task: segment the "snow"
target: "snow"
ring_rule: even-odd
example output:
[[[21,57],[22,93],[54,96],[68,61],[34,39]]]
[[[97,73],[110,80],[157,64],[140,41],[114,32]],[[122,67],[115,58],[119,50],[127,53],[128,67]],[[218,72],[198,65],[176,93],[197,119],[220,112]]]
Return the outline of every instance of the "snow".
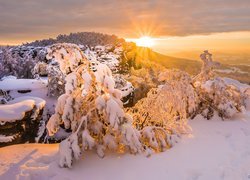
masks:
[[[76,134],[72,134],[69,138],[64,141],[61,142],[59,146],[60,146],[59,150],[60,158],[60,163],[59,161],[60,167],[64,167],[66,163],[68,168],[72,166],[72,155],[71,157],[72,153],[75,159],[79,159],[81,154],[80,147],[79,149],[78,142],[78,138]]]
[[[8,103],[13,103],[27,98],[34,100],[36,105],[39,106],[39,110],[43,106],[46,101],[46,109],[50,109],[52,110],[53,105],[56,103],[57,99],[52,97],[48,97],[47,94],[47,78],[42,78],[38,80],[36,79],[12,79],[8,78],[1,81],[0,82],[0,89],[5,90],[10,90],[10,95],[15,99],[11,101]],[[28,89],[32,91],[24,94],[18,92],[18,90],[26,90]]]
[[[84,129],[86,130],[83,130],[82,135],[82,148],[85,149],[85,148],[88,149],[86,148],[92,149],[95,145],[95,141],[90,134],[88,129]],[[78,147],[78,144],[77,145]]]
[[[172,148],[162,153],[153,154],[150,158],[141,155],[119,154],[108,154],[102,159],[92,152],[84,152],[83,159],[74,163],[71,169],[60,168],[58,164],[59,163],[58,154],[58,144],[30,144],[16,145],[0,148],[0,179],[4,180],[15,179],[31,179],[40,180],[51,179],[55,180],[60,179],[75,180],[86,179],[90,180],[119,179],[123,180],[145,179],[143,180],[156,179],[162,180],[169,179],[177,179],[218,180],[222,179],[231,180],[241,179],[245,180],[249,179],[250,171],[250,120],[250,112],[248,111],[245,115],[239,114],[232,119],[227,121],[223,121],[216,116],[212,119],[208,121],[199,116],[189,122],[193,129],[193,133],[182,138],[182,140]]]
[[[37,109],[41,110],[43,107],[44,109],[44,107],[46,103],[46,101],[41,98],[29,96],[20,96],[22,97],[15,98],[15,99],[8,102],[8,104],[12,104],[25,100],[33,100],[35,103]]]
[[[243,92],[248,89],[250,89],[250,86],[246,84],[242,83],[239,82],[239,81],[229,78],[223,78],[223,80],[227,83],[225,84],[232,85],[238,87],[241,91],[242,92]]]
[[[119,89],[121,92],[121,96],[124,97],[125,97],[133,93],[135,89],[134,88],[132,84],[133,83],[131,83],[126,80],[125,80],[123,76],[119,74],[115,74],[117,75],[114,75],[115,83],[115,88]],[[128,104],[126,103],[129,102],[129,99],[128,101],[124,103],[124,104]]]
[[[36,117],[42,108],[44,108],[45,104],[46,104],[45,100],[44,100],[40,98],[29,96],[23,96],[21,97],[20,97],[8,102],[8,104],[0,105],[0,114],[1,114],[0,118],[0,122],[4,124],[6,122],[13,122],[17,120],[22,120],[24,117],[26,112],[30,111],[34,109],[35,106],[36,110],[33,113],[35,119]]]
[[[139,141],[141,135],[137,129],[133,128],[133,126],[129,123],[125,123],[127,124],[123,125],[122,135],[123,139],[122,137],[122,143],[129,147],[134,154],[139,153],[141,153],[142,148],[143,148],[141,143],[140,140]]]
[[[104,84],[104,88],[105,86],[109,91],[111,94],[114,90],[115,86],[115,82],[112,76],[105,76],[103,84]]]
[[[46,81],[42,80],[30,79],[19,79],[7,78],[0,81],[0,89],[7,91],[10,90],[29,90],[40,89],[46,87]]]
[[[33,100],[25,100],[12,104],[8,104],[0,105],[0,124],[3,124],[7,122],[13,122],[17,120],[22,120],[24,118],[25,114],[25,112],[31,111],[34,107],[35,105],[35,101]]]
[[[111,70],[115,70],[119,65],[120,61],[118,59],[119,56],[118,56],[114,54],[105,54],[101,56],[102,57],[97,58],[98,61],[102,63],[107,65]]]
[[[83,72],[82,75],[82,77],[84,81],[84,88],[87,92],[88,91],[91,85],[92,79],[90,74],[86,71],[87,72]],[[85,92],[81,93],[84,94],[84,93]]]
[[[16,76],[8,75],[10,76],[5,76],[2,78],[1,79],[1,80],[12,79],[17,79],[17,77]]]
[[[35,105],[36,107],[36,111],[34,114],[34,118],[36,116],[36,112],[39,112],[45,105],[46,101],[43,99],[47,99],[46,94],[45,96],[47,87],[46,88],[47,83],[47,79],[35,80],[37,79],[17,79],[13,76],[9,76],[0,81],[0,89],[8,91],[10,91],[10,95],[15,99],[11,101],[4,105],[0,105],[0,120],[2,123],[9,122],[13,122],[17,120],[20,120],[25,116],[25,112],[31,111],[34,107]],[[27,96],[23,96],[23,95],[24,94],[18,93],[18,90],[30,90],[32,91],[25,94]],[[39,97],[34,97],[34,96],[38,96]],[[40,97],[42,98],[37,98]]]
[[[217,69],[213,70],[216,72],[229,74],[232,73],[246,74],[247,76],[248,72],[244,71],[243,71],[240,69],[236,67],[232,67],[228,69]]]
[[[117,130],[120,123],[120,119],[125,115],[123,109],[121,109],[121,105],[117,101],[115,98],[111,97],[110,98],[107,102],[106,105],[106,112],[108,116],[109,124],[110,122],[111,127]]]
[[[15,137],[14,136],[10,136],[0,135],[0,143],[5,142],[11,142]]]
[[[115,52],[108,52],[107,54],[107,50],[111,47],[99,46],[95,46],[94,50],[90,50],[89,48],[86,49],[84,53],[87,58],[91,61],[97,61],[108,66],[113,72],[117,71],[118,66],[119,66],[122,49],[116,47],[114,51]]]
[[[68,74],[65,79],[66,79],[65,90],[67,95],[68,94],[72,93],[72,92],[77,86],[77,77],[76,73],[72,72],[73,73]]]
[[[127,82],[125,86],[120,89],[122,93],[122,97],[126,97],[127,96],[134,91],[134,89],[133,85],[129,82]]]
[[[213,80],[209,80],[207,81],[203,84],[200,86],[208,92],[209,92],[213,89],[211,87],[213,82],[215,82]]]

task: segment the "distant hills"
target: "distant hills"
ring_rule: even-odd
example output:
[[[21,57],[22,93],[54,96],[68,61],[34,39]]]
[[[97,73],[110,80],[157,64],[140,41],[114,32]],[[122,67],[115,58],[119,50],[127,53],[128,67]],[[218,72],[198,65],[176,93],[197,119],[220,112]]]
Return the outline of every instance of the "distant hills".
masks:
[[[93,32],[78,32],[76,33],[71,33],[67,35],[63,34],[58,35],[56,38],[52,38],[41,40],[37,40],[33,42],[24,44],[24,45],[29,46],[46,46],[51,45],[57,43],[73,43],[79,45],[79,44],[83,45],[94,46],[101,45],[105,45],[109,44],[114,45],[118,43],[122,43],[126,41],[125,40],[121,38],[119,38],[115,35],[109,35],[101,33]]]

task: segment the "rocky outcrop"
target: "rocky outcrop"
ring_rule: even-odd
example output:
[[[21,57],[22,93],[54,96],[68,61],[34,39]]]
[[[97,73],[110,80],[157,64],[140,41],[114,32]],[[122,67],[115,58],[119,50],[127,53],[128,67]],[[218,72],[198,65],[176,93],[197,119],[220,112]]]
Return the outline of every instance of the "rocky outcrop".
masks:
[[[8,104],[0,106],[0,111],[5,114],[5,118],[0,115],[0,147],[8,145],[23,143],[30,142],[35,142],[35,138],[37,135],[39,127],[39,124],[42,118],[43,110],[45,105],[45,101],[44,100],[39,98],[26,96],[27,97],[24,97],[18,98],[12,101],[8,102]],[[25,111],[21,112],[18,112],[20,109]],[[28,105],[26,104],[29,103]]]

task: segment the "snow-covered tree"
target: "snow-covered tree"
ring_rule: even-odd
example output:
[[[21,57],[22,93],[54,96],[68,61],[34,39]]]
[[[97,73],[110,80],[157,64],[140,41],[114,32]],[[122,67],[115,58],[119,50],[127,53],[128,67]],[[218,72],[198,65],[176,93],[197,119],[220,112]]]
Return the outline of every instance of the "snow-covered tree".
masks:
[[[42,62],[38,62],[34,67],[32,71],[33,76],[38,79],[43,76],[47,76],[48,78],[48,90],[47,95],[51,97],[58,97],[63,94],[65,93],[65,82],[66,84],[65,78],[65,74],[59,69],[59,65],[58,63],[54,61],[50,61],[49,63]]]
[[[63,94],[65,93],[65,82],[66,84],[65,77],[65,73],[64,75],[60,69],[59,69],[58,65],[50,64],[48,65],[46,70],[48,74],[48,91],[47,95],[53,97],[58,97]]]
[[[128,151],[134,154],[143,152],[150,153],[152,149],[156,150],[169,147],[168,141],[165,130],[154,127],[149,127],[145,128],[140,131],[134,128],[132,124],[132,120],[130,116],[124,112],[121,100],[121,92],[115,88],[115,84],[110,69],[104,64],[92,61],[88,61],[76,45],[63,43],[52,45],[48,50],[47,59],[55,57],[60,65],[60,69],[66,76],[65,94],[61,95],[58,100],[54,115],[52,115],[48,122],[47,127],[49,134],[52,135],[56,133],[60,124],[64,124],[65,128],[72,130],[72,134],[66,139],[60,143],[60,166],[65,167],[71,167],[73,159],[79,159],[81,152],[90,149],[95,149],[99,156],[103,157],[106,149],[117,151]]]
[[[13,75],[17,77],[18,78],[34,78],[33,67],[39,62],[46,61],[45,56],[46,52],[44,50],[45,48],[20,46],[11,47],[7,46],[2,48],[0,55],[0,63],[2,67],[2,69],[0,72],[0,78],[4,76]]]
[[[3,61],[4,56],[3,58],[4,54],[3,56],[3,51],[0,50],[0,80],[5,74],[4,70],[5,72],[3,63],[4,59]]]
[[[25,54],[23,58],[22,59],[19,55],[18,60],[19,58],[18,63],[18,68],[19,66],[17,73],[18,77],[23,78],[33,78],[32,70],[38,61],[36,60],[38,59],[34,59],[31,54]]]
[[[202,62],[201,72],[195,77],[193,78],[197,81],[201,81],[204,82],[215,77],[215,74],[213,70],[214,68],[220,66],[220,63],[219,63],[215,61],[213,61],[212,56],[212,54],[207,51],[209,50],[205,50],[200,56],[200,58]]]
[[[161,127],[169,133],[170,135],[175,134],[180,134],[190,132],[187,124],[187,120],[196,110],[199,100],[195,90],[192,85],[192,80],[190,76],[186,73],[182,71],[176,70],[166,70],[165,72],[161,73],[159,77],[159,81],[163,81],[163,85],[161,85],[157,88],[154,88],[150,90],[146,97],[138,101],[133,108],[128,111],[133,115],[134,123],[138,129],[141,129],[148,126],[152,126]]]
[[[202,115],[209,119],[213,116],[215,111],[223,118],[230,118],[236,113],[244,111],[245,104],[244,101],[245,96],[244,95],[239,88],[239,87],[231,85],[226,83],[223,78],[217,77],[213,70],[219,63],[212,60],[212,55],[208,51],[204,51],[204,53],[200,55],[201,60],[203,61],[203,65],[200,73],[193,79],[193,83],[200,100],[199,110]]]
[[[4,76],[13,75],[13,76],[17,76],[18,64],[18,59],[16,54],[12,54],[9,47],[6,47],[2,49],[1,58],[2,59],[1,62],[2,70],[0,74],[1,74],[1,75],[0,79],[1,78]]]
[[[48,64],[44,62],[37,62],[32,71],[33,76],[36,78],[37,78],[41,76],[47,76],[48,74],[48,69],[47,71],[48,65]]]

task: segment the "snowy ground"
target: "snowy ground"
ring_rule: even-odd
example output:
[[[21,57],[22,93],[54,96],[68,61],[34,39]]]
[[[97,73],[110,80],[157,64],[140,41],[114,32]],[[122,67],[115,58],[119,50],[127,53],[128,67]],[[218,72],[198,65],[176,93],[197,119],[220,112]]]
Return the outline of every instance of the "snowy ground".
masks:
[[[205,120],[199,116],[189,122],[193,130],[193,134],[185,137],[174,147],[162,153],[155,154],[148,158],[141,155],[136,156],[128,154],[109,154],[103,159],[98,158],[96,154],[92,152],[83,155],[83,159],[75,163],[71,169],[58,168],[57,156],[58,144],[53,144],[48,145],[36,144],[17,145],[0,148],[0,180],[25,179],[44,180],[50,179],[59,180],[75,180],[79,179],[98,180],[122,179],[127,180],[141,179],[145,180],[150,179],[198,180],[215,180],[220,179],[231,180],[250,179],[250,110],[244,115],[239,115],[231,120],[223,121],[216,117],[211,120]]]

